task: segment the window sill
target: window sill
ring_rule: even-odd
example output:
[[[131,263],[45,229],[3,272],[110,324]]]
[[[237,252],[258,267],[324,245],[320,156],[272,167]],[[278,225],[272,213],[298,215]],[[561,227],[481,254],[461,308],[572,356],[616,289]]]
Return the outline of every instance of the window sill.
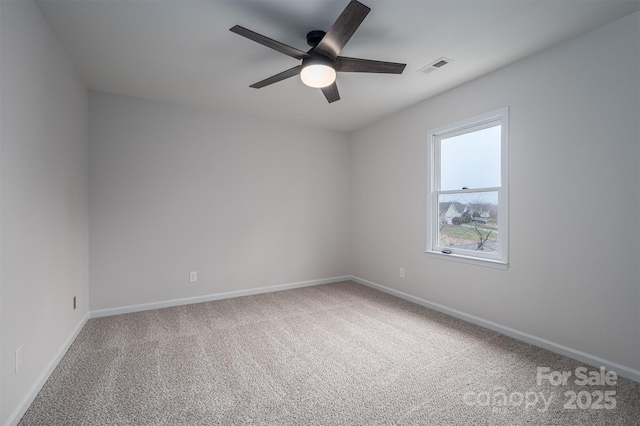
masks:
[[[425,252],[428,257],[463,263],[499,269],[506,270],[510,267],[507,262],[489,259],[483,259],[475,257],[466,256],[458,254],[450,253],[452,254],[447,254],[440,252],[426,250]]]

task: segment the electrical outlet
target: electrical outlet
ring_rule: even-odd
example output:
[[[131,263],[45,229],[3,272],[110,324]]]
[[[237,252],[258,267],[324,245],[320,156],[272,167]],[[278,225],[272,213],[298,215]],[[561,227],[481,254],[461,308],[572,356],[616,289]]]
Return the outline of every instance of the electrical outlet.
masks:
[[[22,367],[23,359],[23,347],[21,346],[15,350],[15,372],[17,375],[20,371]]]
[[[198,277],[197,276],[197,271],[191,271],[189,275],[189,282],[197,282]]]
[[[399,277],[401,278],[405,278],[405,270],[404,268],[400,268],[399,271]]]

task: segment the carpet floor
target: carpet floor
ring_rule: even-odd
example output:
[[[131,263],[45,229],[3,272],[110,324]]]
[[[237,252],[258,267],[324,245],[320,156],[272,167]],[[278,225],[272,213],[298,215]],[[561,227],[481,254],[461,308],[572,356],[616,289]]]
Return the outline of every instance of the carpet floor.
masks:
[[[89,320],[23,417],[19,425],[161,425],[268,424],[272,425],[425,424],[519,425],[524,424],[638,424],[640,420],[640,384],[619,377],[615,384],[578,385],[582,367],[590,372],[598,369],[350,281]],[[555,371],[572,373],[566,384],[554,385]],[[538,367],[548,367],[550,374],[538,381]]]

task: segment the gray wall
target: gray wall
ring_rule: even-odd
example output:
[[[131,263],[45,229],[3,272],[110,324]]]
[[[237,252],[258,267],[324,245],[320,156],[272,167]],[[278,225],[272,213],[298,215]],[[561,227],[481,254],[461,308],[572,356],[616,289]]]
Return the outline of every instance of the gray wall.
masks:
[[[1,309],[0,348],[1,357],[0,374],[1,399],[0,404],[0,423],[4,424],[30,390],[42,377],[88,312],[88,179],[87,94],[64,52],[33,2],[0,1],[1,50],[2,56],[0,72],[1,108],[1,152],[0,171],[2,213],[0,225],[2,231],[1,248],[2,260],[0,276]],[[23,367],[19,374],[14,374],[14,352],[19,346],[23,346]],[[77,296],[78,308],[73,310],[72,297]]]
[[[350,219],[349,148],[346,134],[264,121],[223,113],[215,113],[93,92],[90,96],[90,302],[91,310],[105,309],[341,276],[350,273]],[[189,271],[198,271],[198,283],[188,283]]]
[[[639,160],[640,156],[639,27],[640,14],[635,14],[403,111],[351,135],[353,275],[379,284],[635,369],[640,369],[640,233]],[[425,255],[427,155],[427,130],[504,106],[510,105],[509,171],[510,175],[510,267],[507,271],[431,258]],[[398,278],[398,267],[406,268],[406,279]]]

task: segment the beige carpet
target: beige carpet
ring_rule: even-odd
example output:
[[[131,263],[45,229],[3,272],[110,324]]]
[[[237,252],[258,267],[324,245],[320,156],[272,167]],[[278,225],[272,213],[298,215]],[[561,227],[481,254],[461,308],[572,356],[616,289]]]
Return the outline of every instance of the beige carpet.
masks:
[[[628,425],[640,422],[640,385],[621,378],[612,386],[576,386],[574,373],[566,385],[552,386],[547,379],[540,386],[536,382],[537,366],[573,373],[580,363],[352,282],[346,282],[90,320],[22,419],[20,425],[182,425],[243,424],[304,425],[389,424],[613,424]],[[580,396],[573,409],[563,407],[571,400],[566,391]],[[616,392],[595,406],[599,393]]]

